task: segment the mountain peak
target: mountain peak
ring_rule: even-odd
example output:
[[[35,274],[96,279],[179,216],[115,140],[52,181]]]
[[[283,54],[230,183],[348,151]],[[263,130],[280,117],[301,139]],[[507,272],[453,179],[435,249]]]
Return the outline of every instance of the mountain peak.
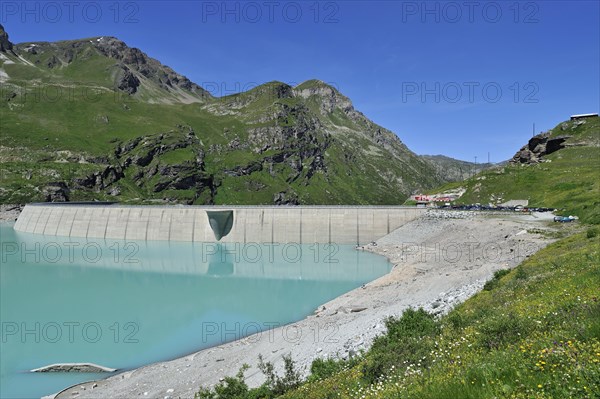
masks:
[[[211,97],[207,91],[184,76],[175,72],[174,70],[155,59],[150,57],[139,49],[134,47],[130,47],[124,42],[116,37],[108,36],[103,36],[90,40],[92,44],[104,55],[122,62],[126,67],[126,76],[130,70],[134,74],[136,79],[147,79],[151,80],[162,88],[170,91],[174,90],[178,91],[181,90],[189,94],[205,99]]]
[[[320,89],[325,89],[333,91],[339,94],[340,93],[338,89],[335,85],[330,84],[318,79],[311,79],[306,81],[305,81],[298,85],[294,87],[297,90],[302,90],[311,89],[315,90]]]
[[[104,65],[110,73],[114,85],[112,87],[149,102],[172,103],[182,103],[203,102],[212,97],[210,93],[184,76],[158,61],[137,48],[128,46],[124,41],[112,36],[98,36],[89,38],[51,42],[35,42],[18,44],[13,48],[32,65],[42,69],[85,68],[89,71],[97,71],[100,82],[106,70],[98,70],[97,65]],[[88,63],[88,67],[80,65]],[[94,75],[87,72],[90,77]]]
[[[294,88],[294,93],[302,98],[310,100],[311,98],[316,99],[321,104],[322,112],[326,113],[330,113],[337,108],[349,113],[354,112],[354,108],[350,99],[342,94],[337,88],[332,85],[316,79],[312,79],[304,82]]]

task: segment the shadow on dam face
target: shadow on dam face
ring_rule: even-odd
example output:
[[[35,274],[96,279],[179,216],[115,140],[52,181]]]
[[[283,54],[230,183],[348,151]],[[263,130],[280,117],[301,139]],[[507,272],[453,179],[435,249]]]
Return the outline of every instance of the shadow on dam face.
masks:
[[[214,234],[216,240],[220,241],[222,237],[224,237],[228,235],[232,228],[234,219],[233,210],[220,210],[218,211],[206,211],[208,218],[210,226]]]

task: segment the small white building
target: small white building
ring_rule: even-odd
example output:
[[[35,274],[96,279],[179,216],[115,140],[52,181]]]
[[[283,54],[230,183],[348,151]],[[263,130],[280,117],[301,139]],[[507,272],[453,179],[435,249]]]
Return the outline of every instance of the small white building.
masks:
[[[597,113],[589,113],[587,114],[583,114],[571,115],[570,120],[576,120],[588,118],[597,117],[600,115]]]

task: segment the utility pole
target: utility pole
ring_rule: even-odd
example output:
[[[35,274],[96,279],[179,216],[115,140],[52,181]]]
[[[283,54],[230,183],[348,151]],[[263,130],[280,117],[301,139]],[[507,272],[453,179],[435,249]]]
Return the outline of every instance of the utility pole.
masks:
[[[532,137],[535,136],[535,123],[533,123],[532,136]]]
[[[490,163],[490,152],[488,152],[488,161],[487,162],[489,166]]]

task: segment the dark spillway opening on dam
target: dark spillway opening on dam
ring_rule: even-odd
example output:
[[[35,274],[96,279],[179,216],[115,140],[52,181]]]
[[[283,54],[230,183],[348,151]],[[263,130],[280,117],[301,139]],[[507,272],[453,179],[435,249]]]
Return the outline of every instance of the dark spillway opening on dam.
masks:
[[[214,234],[216,240],[219,241],[223,237],[227,236],[231,230],[233,223],[234,219],[233,210],[220,210],[218,211],[206,211],[208,218],[210,226]]]

